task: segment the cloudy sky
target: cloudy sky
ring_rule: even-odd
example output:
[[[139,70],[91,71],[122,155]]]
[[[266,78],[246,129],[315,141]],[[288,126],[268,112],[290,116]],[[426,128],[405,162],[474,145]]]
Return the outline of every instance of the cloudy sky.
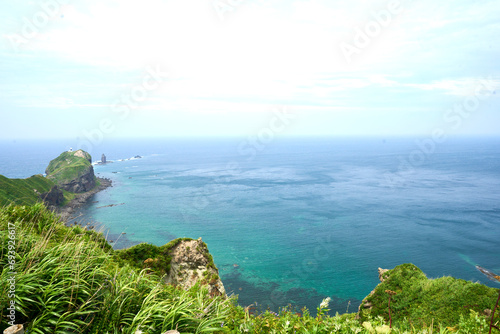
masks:
[[[438,129],[451,134],[484,135],[500,135],[500,2],[496,0],[419,1],[317,0],[149,0],[145,1],[85,0],[3,0],[0,4],[0,139],[46,138],[125,137],[177,136],[247,136],[268,127],[285,135],[382,135],[428,136]]]

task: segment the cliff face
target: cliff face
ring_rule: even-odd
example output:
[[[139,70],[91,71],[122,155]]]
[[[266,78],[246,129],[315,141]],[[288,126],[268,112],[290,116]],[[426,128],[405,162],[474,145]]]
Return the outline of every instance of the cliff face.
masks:
[[[214,296],[221,295],[225,296],[225,290],[222,282],[219,277],[219,273],[214,263],[213,258],[206,245],[201,238],[194,240],[190,238],[179,238],[173,240],[162,246],[158,246],[147,243],[142,243],[126,249],[115,250],[114,257],[123,265],[127,264],[138,269],[148,268],[162,277],[165,283],[175,285],[187,290],[193,286],[198,282],[203,285],[207,285],[210,295]]]
[[[58,188],[58,186],[53,186],[49,191],[40,195],[40,198],[49,206],[54,206],[56,207],[62,205],[64,201],[64,195],[61,189]]]
[[[89,191],[96,186],[95,176],[92,165],[82,173],[82,175],[79,175],[77,179],[70,180],[69,182],[64,182],[60,183],[60,187],[70,192],[77,193],[81,193]]]
[[[81,150],[78,150],[74,152],[64,152],[57,158],[51,161],[46,170],[47,177],[55,182],[58,186],[67,191],[75,193],[81,193],[89,191],[96,186],[96,179],[93,168],[91,164],[91,155]]]
[[[212,257],[209,253],[206,245],[200,238],[197,240],[186,240],[182,241],[170,249],[170,255],[172,259],[170,263],[170,270],[163,280],[167,283],[178,285],[187,290],[198,282],[208,285],[210,295],[225,295],[225,289],[220,279],[218,270],[215,266]]]

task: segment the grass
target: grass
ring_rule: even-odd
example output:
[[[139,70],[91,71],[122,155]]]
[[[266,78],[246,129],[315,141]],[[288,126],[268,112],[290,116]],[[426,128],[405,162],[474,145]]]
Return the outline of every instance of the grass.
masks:
[[[355,313],[331,316],[327,315],[329,299],[318,302],[317,316],[313,317],[306,308],[299,311],[286,306],[276,313],[269,311],[259,314],[251,314],[250,307],[237,306],[236,297],[210,296],[206,287],[198,284],[186,291],[171,285],[164,284],[161,278],[163,271],[144,267],[143,259],[167,256],[170,249],[182,240],[175,240],[161,247],[143,244],[121,251],[115,251],[105,240],[102,234],[79,226],[67,227],[60,223],[57,217],[42,204],[30,206],[9,206],[0,208],[0,269],[0,331],[8,327],[7,307],[10,302],[10,257],[14,253],[16,323],[24,323],[28,333],[134,333],[138,330],[150,334],[160,334],[172,329],[184,333],[388,333],[394,334],[413,333],[439,334],[464,333],[479,334],[489,332],[488,319],[480,314],[481,308],[493,307],[497,291],[475,283],[445,277],[429,281],[417,267],[410,264],[401,265],[386,273],[387,279],[376,288],[374,294],[367,298],[374,306],[370,312]],[[393,328],[388,325],[388,294],[386,290],[394,291],[390,305]],[[15,246],[8,242],[15,239]]]
[[[38,195],[49,191],[56,184],[51,180],[46,178],[41,175],[35,175],[25,179],[11,179],[4,176],[0,175],[0,206],[4,206],[12,203],[18,205],[33,205],[41,200]],[[37,192],[33,191],[36,189]]]
[[[66,227],[40,203],[33,206],[9,206],[0,210],[0,235],[2,242],[0,265],[2,269],[0,280],[0,305],[8,305],[10,301],[8,295],[10,272],[8,262],[9,226],[15,226],[16,243],[15,247],[16,259],[15,264],[16,278],[15,285],[16,323],[25,323],[29,333],[134,333],[139,329],[153,334],[176,328],[186,333],[210,333],[217,330],[228,312],[232,300],[219,297],[211,298],[206,288],[197,286],[187,292],[162,283],[159,275],[148,269],[138,270],[129,266],[119,266],[113,259],[113,250],[104,240],[102,234],[79,227]],[[2,306],[0,313],[2,331],[8,326],[7,309]]]

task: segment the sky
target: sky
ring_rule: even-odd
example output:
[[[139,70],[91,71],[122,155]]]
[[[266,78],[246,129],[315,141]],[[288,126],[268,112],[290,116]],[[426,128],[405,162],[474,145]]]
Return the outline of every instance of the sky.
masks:
[[[65,138],[98,143],[106,138],[236,136],[410,136],[431,137],[436,134],[457,135],[500,135],[500,2],[496,0],[417,1],[319,0],[150,0],[144,1],[102,0],[51,0],[35,1],[1,0],[0,8],[0,140]]]

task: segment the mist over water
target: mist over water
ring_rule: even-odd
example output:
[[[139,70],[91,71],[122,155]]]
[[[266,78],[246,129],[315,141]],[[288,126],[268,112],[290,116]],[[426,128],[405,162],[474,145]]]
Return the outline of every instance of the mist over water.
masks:
[[[203,238],[214,257],[227,291],[238,294],[241,305],[257,304],[259,308],[277,308],[288,304],[315,309],[325,296],[334,297],[333,311],[345,312],[350,301],[349,311],[355,311],[360,302],[378,283],[377,267],[390,268],[409,261],[420,267],[430,278],[448,275],[489,284],[474,267],[475,263],[500,272],[500,253],[496,250],[500,233],[500,140],[461,138],[437,145],[418,165],[399,173],[402,163],[418,147],[412,139],[317,138],[280,140],[258,149],[241,145],[241,140],[171,140],[104,143],[99,152],[91,152],[95,160],[103,153],[114,163],[94,167],[98,176],[112,178],[114,186],[96,195],[82,210],[82,220],[98,222],[105,226],[116,248],[144,242],[161,245],[177,237]],[[8,162],[2,158],[0,173],[9,176],[5,171],[16,168],[15,163],[29,153],[28,149],[11,154]],[[388,182],[388,175],[398,175],[398,184]],[[140,154],[142,159],[117,161]],[[44,167],[58,152],[41,163]],[[123,203],[113,207],[103,206]]]

